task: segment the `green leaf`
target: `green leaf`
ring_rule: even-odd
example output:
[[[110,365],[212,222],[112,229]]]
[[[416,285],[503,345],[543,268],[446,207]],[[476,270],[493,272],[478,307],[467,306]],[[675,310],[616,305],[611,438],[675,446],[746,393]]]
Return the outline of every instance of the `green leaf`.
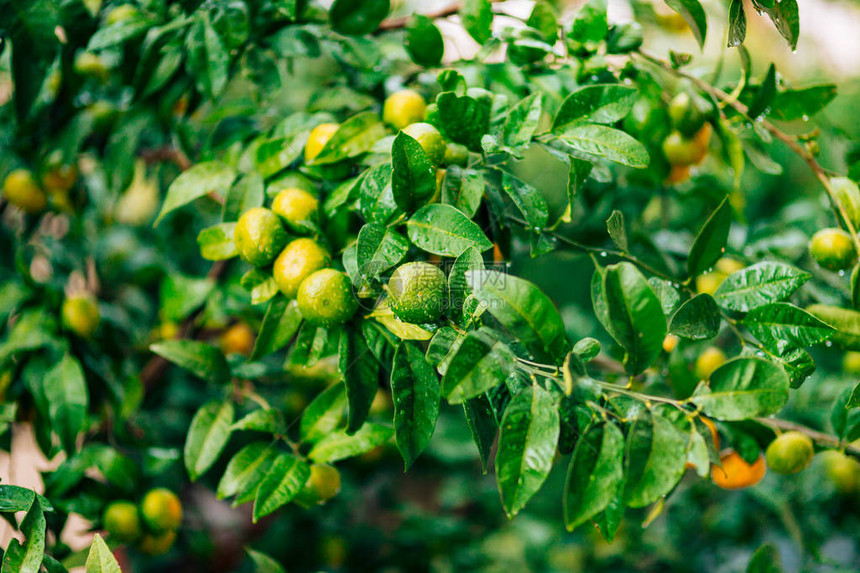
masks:
[[[462,4],[459,11],[460,19],[464,28],[474,40],[483,45],[491,37],[492,31],[493,12],[489,0],[465,0]]]
[[[197,341],[187,340],[170,340],[150,345],[150,350],[156,354],[202,378],[215,384],[226,382],[229,378],[229,368],[221,350],[209,344]]]
[[[475,443],[478,449],[483,473],[487,474],[488,463],[498,430],[489,399],[485,395],[481,395],[466,401],[463,404],[465,417]]]
[[[362,216],[368,222],[386,224],[400,211],[394,199],[392,187],[392,169],[390,164],[385,163],[369,169],[361,184],[359,203]]]
[[[777,2],[773,2],[773,7],[765,7],[763,2],[759,2],[757,7],[767,14],[773,22],[778,31],[785,39],[793,51],[796,50],[799,37],[799,17],[797,0],[780,0]]]
[[[690,250],[687,263],[689,276],[694,277],[710,269],[724,253],[732,220],[732,209],[726,196],[707,220],[699,232]]]
[[[746,573],[782,573],[782,566],[778,551],[773,545],[765,544],[756,550],[746,569]]]
[[[442,202],[455,207],[468,217],[473,218],[481,204],[485,189],[485,183],[482,171],[460,167],[455,165],[450,165],[446,170],[442,188]]]
[[[839,307],[820,304],[809,305],[806,310],[821,320],[838,330],[830,336],[830,342],[839,349],[860,351],[860,312]]]
[[[691,399],[692,403],[701,408],[705,414],[716,419],[729,421],[740,420],[777,413],[784,405],[788,398],[789,379],[784,370],[775,364],[756,357],[744,357],[731,360],[712,373],[709,384],[700,386]]]
[[[614,124],[627,116],[632,109],[638,94],[638,89],[618,84],[600,84],[583,87],[567,96],[556,113],[553,123],[553,131],[563,131],[565,127],[574,122],[588,122],[604,124]]]
[[[186,68],[194,78],[198,90],[211,99],[216,99],[223,91],[227,83],[229,71],[230,58],[223,41],[213,27],[207,12],[200,11],[186,38],[185,46],[186,50]]]
[[[429,443],[435,429],[440,407],[440,384],[432,366],[426,361],[423,350],[414,342],[404,341],[398,347],[394,355],[390,382],[394,409],[395,442],[403,458],[406,471]]]
[[[387,16],[390,9],[389,0],[335,0],[330,10],[330,17],[332,28],[340,34],[358,36],[369,34],[375,31]]]
[[[743,0],[731,0],[729,11],[729,30],[727,47],[736,47],[742,45],[746,37],[747,21],[744,9]]]
[[[706,14],[699,0],[665,0],[668,6],[684,17],[700,46],[703,49],[707,34],[707,19]]]
[[[374,398],[379,388],[379,363],[369,350],[363,336],[358,331],[351,328],[343,329],[339,341],[339,352],[338,367],[342,378],[345,384],[348,408],[347,415],[347,433],[353,434],[360,429],[367,417]]]
[[[413,212],[432,198],[436,190],[436,182],[435,169],[419,142],[401,130],[395,138],[391,148],[392,168],[392,189],[395,202],[402,211],[408,214]]]
[[[507,408],[502,422],[496,461],[496,476],[503,506],[509,518],[515,516],[540,488],[548,475],[555,455],[559,431],[559,418],[557,408],[549,394],[538,386],[528,386],[516,394]]]
[[[502,383],[513,372],[515,356],[508,346],[491,335],[487,330],[470,331],[462,342],[448,365],[442,380],[442,393],[451,404],[461,403],[478,396]]]
[[[575,152],[601,157],[620,164],[637,168],[645,168],[649,164],[650,158],[647,150],[642,144],[626,133],[616,129],[601,125],[573,123],[564,128],[557,138]]]
[[[508,111],[503,130],[505,146],[516,147],[530,143],[533,136],[539,125],[542,113],[542,98],[540,92],[536,92],[521,100]]]
[[[384,272],[400,263],[408,252],[409,244],[406,238],[385,226],[374,223],[368,223],[362,227],[359,233],[356,246],[356,254],[359,275],[366,280],[377,277]]]
[[[317,395],[311,403],[307,406],[302,414],[300,425],[300,434],[303,442],[313,444],[334,431],[340,425],[347,403],[345,386],[342,382],[338,382]]]
[[[167,214],[211,192],[223,195],[227,192],[236,176],[236,172],[234,168],[218,161],[210,161],[197,164],[180,174],[169,187],[168,191],[160,212],[153,225],[158,225]]]
[[[265,139],[257,148],[254,157],[255,172],[265,178],[271,177],[293,164],[301,155],[308,138],[310,131],[306,129],[297,133]]]
[[[33,504],[33,499],[38,498],[41,506],[44,511],[53,511],[53,508],[49,501],[41,495],[34,492],[34,490],[18,486],[3,484],[0,487],[0,513],[15,513],[28,510]]]
[[[484,265],[483,258],[478,250],[470,247],[457,257],[450,269],[448,276],[448,281],[449,303],[453,316],[458,316],[462,309],[466,299],[471,293],[467,282],[466,273],[475,270],[484,270]]]
[[[236,422],[231,426],[231,431],[244,430],[248,430],[273,434],[283,434],[285,429],[285,421],[281,411],[274,408],[261,408],[251,412]]]
[[[248,444],[232,457],[225,470],[224,474],[220,480],[217,489],[217,499],[222,499],[245,492],[249,492],[247,502],[256,497],[256,490],[262,480],[275,457],[276,451],[266,442],[261,441]]]
[[[218,458],[230,437],[234,418],[234,409],[232,403],[213,401],[206,404],[199,409],[192,420],[186,441],[184,450],[185,466],[192,481],[194,481],[206,472]]]
[[[278,454],[262,481],[257,489],[257,497],[254,501],[254,523],[273,512],[283,505],[290,502],[304,486],[311,474],[310,466],[295,456],[288,454]]]
[[[414,14],[406,27],[406,38],[405,47],[413,61],[420,66],[429,67],[439,66],[444,54],[444,41],[441,33],[434,23],[432,19],[420,14]]]
[[[667,331],[666,320],[661,304],[644,275],[631,263],[623,262],[605,268],[603,283],[603,292],[605,293],[608,319],[611,326],[610,333],[625,350],[625,366],[630,374],[639,374],[652,364],[662,351],[662,344]]]
[[[311,163],[315,165],[331,164],[369,151],[377,141],[385,135],[385,128],[376,113],[371,111],[366,111],[354,115],[342,123]],[[373,0],[369,4],[380,0]]]
[[[826,107],[837,95],[837,86],[833,84],[824,84],[803,89],[782,91],[776,95],[771,107],[773,116],[785,121],[792,121],[811,117]]]
[[[580,525],[589,521],[606,508],[617,495],[623,482],[623,470],[622,466],[624,439],[622,433],[613,422],[590,427],[579,439],[570,462],[564,493],[564,518],[567,529],[571,531]]]
[[[632,507],[644,507],[669,493],[682,477],[685,469],[687,437],[667,419],[656,413],[635,419],[628,435],[626,453],[626,480],[625,493],[626,503]]]
[[[558,40],[559,30],[558,14],[556,10],[550,2],[545,0],[539,0],[535,4],[529,17],[526,23],[528,27],[538,31],[543,39],[550,44],[554,44]]]
[[[607,221],[607,229],[611,239],[622,252],[628,252],[628,242],[624,217],[620,210],[614,210]]]
[[[53,431],[57,433],[65,451],[71,455],[77,448],[77,438],[85,426],[89,401],[88,391],[83,371],[78,361],[68,353],[45,375],[43,382],[43,391],[49,407],[49,415]]]
[[[286,573],[286,570],[273,558],[267,555],[249,548],[245,546],[245,551],[251,558],[255,566],[255,573]]]
[[[592,42],[600,42],[606,37],[608,32],[607,9],[607,0],[589,0],[580,10],[574,20],[570,34],[571,38],[581,43]]]
[[[558,311],[549,298],[537,287],[524,279],[492,270],[474,270],[466,273],[466,279],[475,296],[499,322],[509,330],[536,356],[558,362],[562,360],[569,346],[565,336],[564,324]]]
[[[830,421],[835,434],[842,440],[848,442],[852,442],[860,437],[860,410],[853,409],[849,407],[855,390],[849,387],[844,389],[836,398],[831,409]]]
[[[455,142],[465,145],[474,152],[482,152],[481,139],[489,131],[490,114],[489,103],[465,95],[459,96],[452,92],[442,92],[436,98],[440,128],[443,134]]]
[[[832,335],[835,329],[806,311],[788,303],[774,303],[758,307],[749,312],[744,319],[744,324],[749,331],[767,347],[781,354],[793,347],[802,347],[814,345],[825,341]]]
[[[251,173],[245,174],[242,178],[232,185],[227,193],[222,211],[222,222],[228,222],[237,221],[242,213],[252,208],[263,206],[265,197],[264,190],[264,184],[262,176],[254,170]]]
[[[536,230],[543,228],[547,225],[549,214],[548,206],[543,196],[536,188],[508,173],[503,171],[502,178],[502,188],[523,215],[529,226]]]
[[[747,114],[751,119],[755,119],[767,110],[772,104],[777,92],[776,73],[775,65],[771,63],[766,76],[756,91],[754,100],[749,106]]]
[[[845,406],[846,409],[856,408],[860,407],[860,382],[854,388],[848,399]]]
[[[389,441],[394,434],[393,427],[374,423],[365,423],[355,434],[349,435],[343,430],[331,433],[315,444],[308,455],[315,463],[328,463],[364,454]]]
[[[714,338],[719,332],[721,321],[719,307],[709,294],[699,294],[685,302],[675,313],[671,319],[669,331],[681,337],[691,340],[703,340]]]
[[[473,247],[481,253],[491,248],[492,244],[477,224],[468,218],[459,210],[449,205],[437,204],[429,204],[418,210],[407,222],[407,230],[410,241],[417,247],[426,252],[439,255],[456,257],[466,250]]]
[[[237,224],[233,222],[217,224],[204,229],[197,235],[197,241],[202,257],[207,260],[214,261],[230,259],[238,254],[233,237],[236,225]]]
[[[39,573],[43,560],[45,548],[46,521],[40,501],[39,496],[35,496],[20,527],[20,531],[26,537],[23,546],[15,537],[10,540],[3,556],[2,566],[0,573]]]
[[[121,568],[107,545],[100,535],[96,532],[86,562],[86,573],[121,573]]]
[[[254,360],[264,357],[279,350],[288,344],[298,330],[302,320],[296,301],[287,299],[279,294],[271,301],[264,317],[250,359]]]
[[[260,304],[270,301],[279,291],[277,284],[272,275],[257,268],[253,268],[242,276],[240,280],[240,285],[251,293],[251,302],[253,305]]]
[[[763,261],[729,275],[720,285],[714,295],[716,302],[722,307],[732,311],[745,312],[764,305],[780,301],[788,297],[811,278],[810,274],[786,263]]]

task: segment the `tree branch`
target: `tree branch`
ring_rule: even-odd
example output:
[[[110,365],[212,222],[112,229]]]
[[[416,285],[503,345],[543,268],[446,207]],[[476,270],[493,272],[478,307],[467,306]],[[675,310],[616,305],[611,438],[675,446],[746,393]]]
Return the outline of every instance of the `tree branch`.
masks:
[[[637,54],[645,60],[678,77],[686,79],[693,83],[696,87],[705,92],[724,104],[729,106],[751,121],[756,121],[774,137],[789,147],[791,151],[804,160],[826,191],[837,218],[850,234],[853,240],[856,250],[860,254],[860,238],[858,238],[857,230],[844,208],[836,196],[831,184],[829,172],[818,163],[814,156],[797,142],[794,137],[786,133],[767,120],[749,118],[749,108],[744,104],[717,87],[711,85],[697,77],[674,67],[667,61],[640,50]]]

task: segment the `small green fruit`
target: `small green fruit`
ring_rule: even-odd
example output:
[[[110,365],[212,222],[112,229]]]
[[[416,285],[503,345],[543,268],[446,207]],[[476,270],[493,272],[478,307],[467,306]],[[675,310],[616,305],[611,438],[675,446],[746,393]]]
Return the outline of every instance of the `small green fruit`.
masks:
[[[247,262],[255,266],[265,266],[271,263],[283,249],[288,240],[287,234],[278,216],[268,209],[257,207],[249,210],[242,215],[237,223],[234,233],[234,242],[240,257]]]
[[[444,309],[447,280],[444,273],[436,266],[423,262],[412,262],[399,266],[392,275],[388,283],[389,303],[391,309],[397,317],[406,322],[419,324],[434,322],[440,318]]]
[[[298,308],[303,318],[313,325],[328,327],[345,322],[357,311],[357,302],[353,294],[350,280],[344,273],[331,269],[323,269],[315,272],[306,278],[299,287],[297,295]]]
[[[827,228],[819,231],[812,237],[809,243],[809,252],[813,259],[822,267],[834,271],[845,270],[857,261],[857,254],[851,236],[843,230],[835,228]]]
[[[780,435],[770,443],[766,451],[766,460],[769,468],[777,473],[786,475],[798,473],[810,464],[814,455],[814,446],[812,440],[805,434],[795,431],[790,431]]]

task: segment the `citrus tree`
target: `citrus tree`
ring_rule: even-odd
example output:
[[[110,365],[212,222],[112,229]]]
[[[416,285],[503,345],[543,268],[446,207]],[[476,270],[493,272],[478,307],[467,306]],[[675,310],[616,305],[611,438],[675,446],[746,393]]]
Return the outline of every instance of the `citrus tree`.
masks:
[[[796,0],[733,0],[706,13],[699,0],[631,1],[634,21],[609,22],[606,0],[592,0],[576,8],[544,0],[519,6],[471,0],[421,14],[385,1],[207,0],[119,2],[92,0],[3,0],[0,27],[0,174],[3,178],[0,274],[0,417],[7,451],[14,433],[30,426],[42,456],[55,461],[38,493],[14,483],[0,484],[0,512],[20,533],[6,546],[1,571],[129,570],[382,570],[383,564],[363,554],[360,527],[372,508],[372,483],[417,495],[419,512],[397,514],[389,542],[404,550],[388,564],[396,570],[428,570],[435,555],[457,571],[479,570],[459,548],[471,526],[487,535],[530,506],[549,507],[536,531],[597,531],[610,542],[631,523],[650,525],[679,497],[685,506],[702,507],[691,487],[749,488],[771,474],[786,475],[775,489],[796,487],[807,472],[828,476],[837,509],[860,490],[860,385],[859,194],[850,127],[808,124],[837,95],[834,84],[790,85],[767,58],[744,47],[748,20],[768,20],[794,50],[801,26]],[[821,517],[829,527],[784,518],[784,526],[802,549],[798,563],[820,563],[829,533],[858,524],[839,512]],[[726,34],[718,63],[676,49],[655,55],[644,42],[677,28],[703,46],[708,35]],[[90,548],[72,548],[60,535],[71,515],[83,516],[100,532]],[[749,571],[778,569],[775,547],[766,545],[751,558]],[[473,509],[450,523],[432,513],[440,502]],[[323,562],[301,548],[322,542]],[[352,543],[332,524],[352,523]],[[457,44],[439,31],[459,24]],[[667,554],[655,558],[682,568],[683,559]],[[802,493],[795,502],[819,504],[820,498]],[[447,473],[450,493],[433,487]],[[492,504],[482,474],[492,475]],[[770,488],[769,507],[784,507]],[[696,528],[681,517],[674,527]]]

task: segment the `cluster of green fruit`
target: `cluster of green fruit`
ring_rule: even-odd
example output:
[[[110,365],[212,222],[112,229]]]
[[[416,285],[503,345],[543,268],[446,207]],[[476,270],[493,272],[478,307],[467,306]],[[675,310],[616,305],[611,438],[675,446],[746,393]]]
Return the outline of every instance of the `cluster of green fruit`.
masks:
[[[713,130],[711,124],[707,122],[707,115],[703,104],[695,97],[685,92],[681,92],[673,98],[669,106],[668,112],[674,128],[665,139],[662,144],[663,153],[672,168],[668,181],[672,183],[678,183],[687,179],[689,175],[691,166],[697,165],[703,161],[707,155]]]
[[[124,544],[133,544],[143,553],[150,555],[161,555],[167,552],[175,542],[183,513],[181,501],[172,491],[163,488],[149,490],[142,499],[139,506],[129,501],[114,501],[106,507],[102,519],[102,525],[112,539]]]

